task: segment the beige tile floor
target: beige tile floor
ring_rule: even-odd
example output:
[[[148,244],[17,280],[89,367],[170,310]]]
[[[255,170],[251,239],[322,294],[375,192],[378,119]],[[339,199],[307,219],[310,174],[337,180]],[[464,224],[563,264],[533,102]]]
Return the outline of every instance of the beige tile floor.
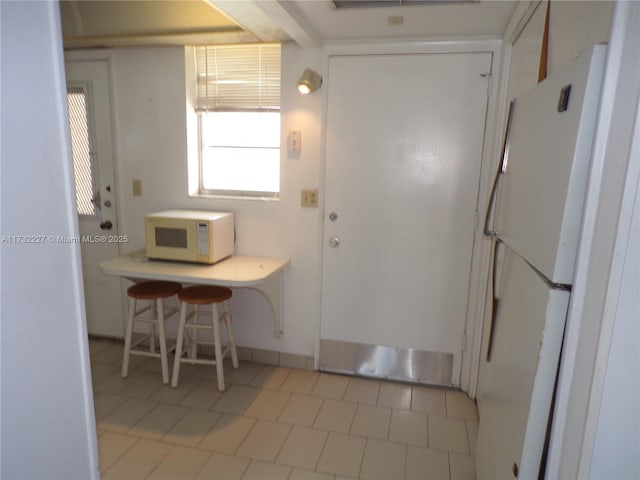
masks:
[[[179,386],[175,389],[162,384],[158,360],[132,356],[130,374],[126,380],[120,377],[122,344],[91,339],[90,344],[101,475],[105,479],[275,479],[279,480],[412,479],[475,479],[473,457],[478,419],[475,404],[462,392],[240,362],[238,370],[225,366],[228,388],[223,394],[217,390],[214,367],[184,365],[181,369]]]

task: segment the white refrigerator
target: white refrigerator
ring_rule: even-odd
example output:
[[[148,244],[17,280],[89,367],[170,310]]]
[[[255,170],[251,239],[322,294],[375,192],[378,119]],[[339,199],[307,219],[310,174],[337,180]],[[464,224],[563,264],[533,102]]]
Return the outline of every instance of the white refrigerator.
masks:
[[[492,311],[487,320],[484,356],[480,369],[478,393],[479,425],[476,453],[476,466],[478,479],[531,479],[543,477],[548,429],[552,420],[553,400],[577,252],[606,47],[599,45],[573,61],[567,68],[552,75],[512,103],[503,156],[489,204],[485,231],[495,238],[494,261],[492,276]]]

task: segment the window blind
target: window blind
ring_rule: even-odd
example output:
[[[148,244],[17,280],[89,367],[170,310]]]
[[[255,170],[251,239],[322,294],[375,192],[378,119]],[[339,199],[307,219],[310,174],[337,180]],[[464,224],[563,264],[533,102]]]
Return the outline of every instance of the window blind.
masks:
[[[88,118],[87,99],[85,88],[81,86],[69,86],[67,90],[67,98],[72,151],[72,157],[76,190],[77,214],[91,216],[96,215],[94,199],[94,180],[91,149],[91,142]]]
[[[194,46],[197,72],[197,95],[196,110],[201,111],[226,110],[280,110],[281,48],[279,44],[252,45]]]

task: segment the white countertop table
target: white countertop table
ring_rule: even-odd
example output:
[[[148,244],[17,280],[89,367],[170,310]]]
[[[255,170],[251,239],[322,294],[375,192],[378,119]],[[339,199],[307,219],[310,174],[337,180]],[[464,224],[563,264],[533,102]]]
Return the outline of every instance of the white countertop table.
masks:
[[[234,255],[213,265],[208,265],[147,259],[142,251],[137,251],[132,253],[123,255],[104,262],[100,266],[103,273],[107,275],[118,276],[134,281],[147,280],[159,280],[174,281],[186,284],[218,285],[234,288],[247,288],[259,291],[265,296],[272,310],[275,336],[280,337],[283,333],[283,269],[291,262],[287,259]]]

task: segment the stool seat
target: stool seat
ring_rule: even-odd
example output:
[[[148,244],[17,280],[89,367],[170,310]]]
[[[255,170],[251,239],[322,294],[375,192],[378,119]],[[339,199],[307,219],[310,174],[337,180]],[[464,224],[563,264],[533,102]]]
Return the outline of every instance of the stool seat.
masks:
[[[177,387],[179,378],[180,364],[184,362],[194,364],[210,364],[216,366],[218,389],[223,392],[225,388],[223,365],[224,357],[230,354],[233,368],[238,368],[239,364],[231,324],[231,316],[229,310],[228,301],[232,296],[232,290],[226,287],[206,285],[194,285],[182,289],[177,295],[180,302],[180,316],[171,385]],[[214,345],[214,359],[198,358],[198,345]],[[207,305],[211,306],[209,324],[200,323],[199,319],[201,315],[200,308]],[[213,341],[198,339],[198,332],[204,329],[212,331],[213,335]],[[220,323],[225,323],[227,334],[227,342],[226,347],[223,351],[221,339]],[[189,308],[193,309],[192,313],[187,313]]]
[[[128,288],[127,293],[129,297],[146,300],[150,300],[160,298],[167,298],[177,294],[182,290],[182,286],[180,283],[167,281],[144,281]]]
[[[187,287],[178,294],[178,298],[182,301],[190,304],[203,305],[222,302],[232,298],[232,292],[230,288],[218,286],[198,285],[196,286]]]

